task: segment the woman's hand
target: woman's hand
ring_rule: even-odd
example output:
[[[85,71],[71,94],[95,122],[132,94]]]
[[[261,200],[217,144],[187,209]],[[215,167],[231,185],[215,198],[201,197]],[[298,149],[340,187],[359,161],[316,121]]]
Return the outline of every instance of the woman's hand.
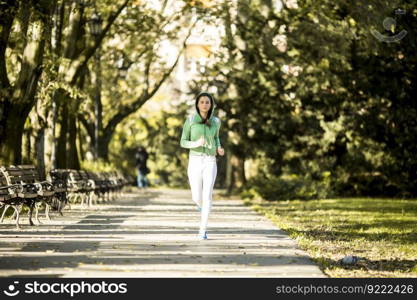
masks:
[[[203,137],[202,135],[199,139],[198,141],[197,139],[197,147],[203,146],[205,143],[204,135]]]
[[[225,155],[224,154],[224,149],[222,148],[217,148],[217,153],[221,156]]]

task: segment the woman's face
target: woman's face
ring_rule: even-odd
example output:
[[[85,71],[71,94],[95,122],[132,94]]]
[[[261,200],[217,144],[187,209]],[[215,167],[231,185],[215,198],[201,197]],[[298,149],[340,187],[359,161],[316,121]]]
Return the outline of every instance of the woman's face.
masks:
[[[206,113],[210,110],[211,106],[211,104],[210,100],[207,96],[203,96],[199,98],[197,106],[198,106],[200,112],[202,112]]]

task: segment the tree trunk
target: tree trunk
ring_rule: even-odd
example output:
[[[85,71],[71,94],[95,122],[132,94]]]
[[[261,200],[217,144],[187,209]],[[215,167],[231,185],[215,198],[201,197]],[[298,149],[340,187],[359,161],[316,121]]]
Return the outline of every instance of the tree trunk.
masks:
[[[94,147],[94,155],[97,159],[99,157],[100,137],[102,130],[102,111],[101,92],[102,84],[101,77],[101,73],[100,52],[98,48],[95,57],[95,69],[93,73],[92,79],[92,83],[95,88],[94,103],[95,101],[95,116]]]
[[[99,137],[98,150],[98,158],[99,158],[105,161],[108,161],[109,157],[109,146],[113,133],[114,132],[111,132]]]
[[[227,151],[226,158],[226,178],[225,182],[228,196],[229,195],[231,195],[233,190],[233,174],[232,170],[233,168],[231,162],[231,154],[228,152]]]
[[[54,41],[51,44],[51,48],[54,55],[54,59],[56,59],[62,55],[62,42],[65,13],[65,1],[61,1],[61,3],[55,7],[55,16],[56,14],[55,22],[53,26],[53,30],[54,34],[51,34],[51,38],[54,37]],[[54,169],[58,168],[57,159],[58,148],[56,137],[56,126],[58,121],[59,103],[59,91],[55,90],[52,97],[52,110],[51,131],[52,139],[51,164],[51,168]],[[59,71],[59,64],[55,63],[53,68],[55,73]]]
[[[20,106],[16,105],[12,106],[7,100],[4,104],[0,102],[0,112],[2,112],[0,123],[1,130],[0,141],[0,151],[1,165],[21,164],[22,159],[22,155],[21,151],[22,145],[22,140],[25,118],[22,118],[20,114]]]
[[[77,148],[76,143],[77,137],[76,118],[74,114],[69,114],[68,123],[69,134],[68,145],[68,149],[67,164],[68,168],[75,169],[80,169],[80,165]]]
[[[234,190],[238,190],[245,186],[247,182],[245,172],[244,166],[245,160],[238,157],[232,154],[231,161],[230,160],[232,176],[232,181],[229,187],[228,188],[228,193],[234,191]]]
[[[85,159],[85,150],[84,146],[85,144],[89,145],[89,143],[87,143],[83,140],[85,137],[82,133],[80,127],[79,121],[77,118],[77,134],[78,142],[79,156],[81,161],[84,161]]]
[[[246,174],[245,169],[245,161],[247,161],[243,158],[239,159],[238,160],[238,167],[239,175],[241,183],[241,187],[245,187],[247,184]]]
[[[56,127],[58,115],[57,90],[56,92],[55,90],[52,100],[52,112],[51,129],[52,141],[51,162],[51,168],[54,169],[58,168],[57,159],[57,154],[58,150],[57,148],[56,131]]]
[[[25,148],[25,152],[22,156],[22,163],[27,164],[29,164],[31,161],[32,155],[31,157],[32,149],[32,143],[31,139],[32,131],[29,127],[29,129],[24,129],[24,136],[23,134],[24,139],[22,142],[22,143],[26,149]]]
[[[67,162],[66,158],[67,150],[67,143],[68,121],[68,104],[65,102],[60,102],[62,103],[61,107],[60,126],[60,132],[57,140],[57,144],[56,149],[57,149],[56,156],[56,164],[57,168],[67,169]]]
[[[37,132],[36,140],[35,140],[37,168],[38,172],[39,175],[41,180],[45,180],[46,177],[45,172],[45,158],[44,160],[45,154],[45,127],[41,124],[40,128]]]
[[[11,25],[10,20],[1,20],[0,27],[0,87],[0,155],[3,164],[20,164],[22,160],[22,139],[24,124],[27,117],[35,102],[35,96],[39,79],[42,72],[42,66],[44,53],[45,39],[47,35],[50,18],[51,8],[52,1],[43,1],[34,7],[33,20],[27,35],[28,39],[23,51],[21,65],[19,75],[15,83],[11,85],[8,79],[4,54],[8,41]],[[3,17],[3,12],[0,16]]]

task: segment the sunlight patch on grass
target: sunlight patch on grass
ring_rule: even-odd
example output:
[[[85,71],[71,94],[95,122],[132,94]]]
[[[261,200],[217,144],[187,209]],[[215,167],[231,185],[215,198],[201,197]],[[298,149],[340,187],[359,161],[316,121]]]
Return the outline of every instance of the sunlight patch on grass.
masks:
[[[298,242],[300,248],[305,249],[319,265],[326,274],[332,277],[417,277],[417,200],[386,199],[372,198],[342,198],[307,201],[283,201],[245,200],[245,204],[252,207],[256,211],[266,216]],[[363,258],[356,266],[343,266],[337,261],[346,255],[355,255]]]

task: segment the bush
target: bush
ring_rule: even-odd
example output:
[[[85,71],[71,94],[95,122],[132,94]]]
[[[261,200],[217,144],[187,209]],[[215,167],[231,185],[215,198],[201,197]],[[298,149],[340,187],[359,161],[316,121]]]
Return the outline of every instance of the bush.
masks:
[[[95,172],[109,172],[117,170],[117,169],[112,163],[106,162],[102,160],[99,160],[91,161],[86,160],[81,163],[81,168],[88,171]]]
[[[285,200],[300,199],[304,200],[313,199],[321,199],[329,197],[331,195],[330,190],[331,190],[330,183],[330,172],[323,172],[321,178],[318,180],[313,180],[310,175],[307,175],[302,177],[298,175],[294,174],[268,178],[264,176],[259,176],[249,180],[247,187],[241,194],[241,197],[251,199],[260,197],[266,200]]]

